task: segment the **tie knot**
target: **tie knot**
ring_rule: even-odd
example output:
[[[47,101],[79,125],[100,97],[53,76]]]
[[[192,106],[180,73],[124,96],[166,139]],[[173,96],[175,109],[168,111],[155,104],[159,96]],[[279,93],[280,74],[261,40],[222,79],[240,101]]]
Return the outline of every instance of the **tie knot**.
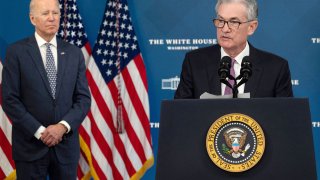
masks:
[[[49,43],[45,43],[46,48],[50,48],[51,44]]]
[[[231,63],[233,67],[236,61],[235,59],[232,59],[232,62]]]

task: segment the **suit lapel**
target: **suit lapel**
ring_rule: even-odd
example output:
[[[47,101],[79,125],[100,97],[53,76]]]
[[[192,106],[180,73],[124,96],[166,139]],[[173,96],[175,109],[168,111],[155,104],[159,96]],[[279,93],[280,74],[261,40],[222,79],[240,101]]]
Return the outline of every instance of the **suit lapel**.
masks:
[[[59,94],[62,82],[63,77],[65,70],[65,68],[67,64],[67,55],[68,55],[66,51],[65,50],[64,45],[61,41],[61,40],[57,38],[57,59],[58,65],[57,78],[56,95],[56,100]]]
[[[249,79],[245,86],[244,92],[250,92],[250,96],[254,98],[257,91],[257,88],[259,85],[261,77],[263,70],[263,68],[261,64],[260,65],[260,61],[257,50],[252,46],[250,44],[250,56],[252,64],[252,75]]]
[[[38,45],[34,36],[33,36],[29,38],[29,43],[28,41],[29,46],[28,50],[29,54],[32,58],[31,58],[35,65],[42,79],[44,84],[45,84],[46,89],[47,89],[49,94],[51,95],[51,90],[47,76],[47,74],[45,68]]]
[[[208,54],[206,68],[207,66],[207,74],[209,90],[209,93],[211,93],[215,95],[221,95],[221,84],[220,79],[218,75],[218,71],[221,57],[220,46],[216,45],[218,46],[213,46],[209,53],[212,55]],[[218,49],[215,49],[216,48]]]

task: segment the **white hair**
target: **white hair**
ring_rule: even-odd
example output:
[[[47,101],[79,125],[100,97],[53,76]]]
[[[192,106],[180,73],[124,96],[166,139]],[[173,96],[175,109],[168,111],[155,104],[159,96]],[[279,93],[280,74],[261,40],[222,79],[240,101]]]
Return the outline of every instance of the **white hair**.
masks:
[[[215,8],[216,14],[218,11],[218,9],[221,4],[227,3],[231,3],[235,2],[242,3],[247,9],[248,14],[247,15],[248,20],[256,20],[258,17],[258,8],[257,1],[255,0],[217,0],[217,2]]]
[[[37,0],[30,0],[29,9],[29,13],[32,14],[34,13],[35,3]],[[60,5],[58,0],[56,0],[56,5],[57,3],[58,8],[58,10]]]

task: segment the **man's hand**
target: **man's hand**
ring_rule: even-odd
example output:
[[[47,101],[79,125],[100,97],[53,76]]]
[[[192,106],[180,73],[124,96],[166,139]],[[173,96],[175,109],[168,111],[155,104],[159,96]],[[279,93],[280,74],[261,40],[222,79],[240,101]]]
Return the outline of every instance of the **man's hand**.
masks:
[[[63,135],[67,132],[67,128],[62,124],[58,123],[58,124],[48,126],[42,134],[40,140],[49,147],[51,147],[57,145],[62,139]]]

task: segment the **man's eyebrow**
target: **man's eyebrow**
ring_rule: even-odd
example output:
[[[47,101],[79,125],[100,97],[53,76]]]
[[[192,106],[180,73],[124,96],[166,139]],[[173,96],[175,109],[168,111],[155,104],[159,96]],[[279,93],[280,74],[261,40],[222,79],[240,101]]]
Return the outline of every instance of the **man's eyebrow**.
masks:
[[[232,17],[228,19],[228,20],[235,20],[239,21],[241,20],[237,17]],[[220,19],[227,20],[227,19],[223,18],[222,16],[218,15],[217,17]]]

